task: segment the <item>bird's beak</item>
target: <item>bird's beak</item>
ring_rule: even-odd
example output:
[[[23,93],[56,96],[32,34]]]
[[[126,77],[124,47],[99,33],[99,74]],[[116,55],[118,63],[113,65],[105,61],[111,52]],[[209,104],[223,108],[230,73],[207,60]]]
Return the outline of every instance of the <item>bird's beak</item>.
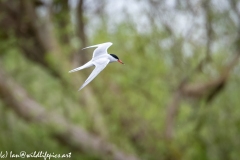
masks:
[[[121,60],[118,60],[119,63],[124,64]]]

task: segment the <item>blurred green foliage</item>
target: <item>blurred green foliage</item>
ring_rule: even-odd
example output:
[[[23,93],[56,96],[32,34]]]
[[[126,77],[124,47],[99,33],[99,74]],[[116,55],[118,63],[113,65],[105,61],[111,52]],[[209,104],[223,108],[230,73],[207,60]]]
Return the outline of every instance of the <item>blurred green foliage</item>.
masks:
[[[146,33],[140,34],[133,26],[132,22],[127,20],[115,26],[114,30],[110,32],[103,21],[89,39],[89,44],[96,44],[109,41],[114,43],[109,49],[109,53],[117,54],[126,65],[111,64],[88,85],[92,87],[101,111],[104,116],[109,135],[109,140],[127,152],[136,154],[143,159],[153,160],[159,160],[167,158],[189,160],[235,160],[240,158],[240,142],[239,138],[240,126],[239,71],[239,65],[235,68],[225,88],[212,102],[207,104],[204,99],[197,100],[185,99],[181,102],[179,112],[176,121],[173,141],[169,142],[165,140],[163,134],[165,127],[167,105],[171,98],[173,92],[182,78],[191,73],[193,69],[204,56],[205,52],[205,46],[186,41],[181,37],[174,37],[174,42],[168,47],[162,47],[160,43],[173,37],[164,30],[154,29]],[[20,40],[9,32],[7,40],[1,36],[0,51],[1,61],[5,70],[38,102],[48,110],[63,115],[73,123],[91,130],[91,118],[79,101],[78,97],[82,96],[83,92],[77,92],[77,88],[71,88],[64,86],[60,79],[52,76],[41,66],[25,58],[16,44]],[[12,151],[17,153],[23,150],[27,152],[40,151],[45,151],[57,153],[65,153],[72,152],[72,159],[96,160],[101,158],[94,155],[74,151],[65,146],[58,143],[50,136],[51,129],[24,121],[20,118],[0,100],[1,127],[0,136],[0,151]],[[191,82],[206,82],[211,77],[217,77],[230,56],[233,47],[220,46],[212,55],[213,63],[207,64],[201,72],[191,77]],[[54,19],[55,31],[61,46],[62,52],[67,55],[74,51],[78,46],[72,49],[78,39],[70,39],[71,44],[65,42],[64,36],[73,34],[71,27],[67,25],[63,28],[59,27],[60,20],[66,19],[66,15],[58,13]],[[183,46],[187,43],[193,50],[193,56],[185,56]],[[221,15],[214,17],[217,23],[222,24]],[[75,74],[82,74],[83,79],[87,79],[87,75],[79,72]],[[219,28],[228,31],[229,25]],[[62,72],[66,73],[72,68],[65,68]],[[71,79],[75,76],[69,74],[66,78]],[[87,69],[85,73],[90,73],[92,69]],[[1,27],[0,34],[5,31]],[[93,50],[88,50],[90,55]],[[56,63],[61,66],[61,61]],[[84,82],[80,81],[79,86]]]

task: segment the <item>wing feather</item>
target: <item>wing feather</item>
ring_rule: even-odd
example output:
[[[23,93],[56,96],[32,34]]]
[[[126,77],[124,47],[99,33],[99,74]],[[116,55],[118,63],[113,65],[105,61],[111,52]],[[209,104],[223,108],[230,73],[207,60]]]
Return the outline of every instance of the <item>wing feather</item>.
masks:
[[[107,60],[103,63],[97,64],[95,64],[96,67],[95,68],[83,84],[80,88],[79,91],[92,81],[107,65],[110,61],[111,60]]]
[[[99,56],[103,54],[106,54],[107,53],[107,49],[114,43],[108,42],[100,44],[99,44],[83,48],[82,50],[85,49],[97,47],[94,51],[93,54],[93,58]]]

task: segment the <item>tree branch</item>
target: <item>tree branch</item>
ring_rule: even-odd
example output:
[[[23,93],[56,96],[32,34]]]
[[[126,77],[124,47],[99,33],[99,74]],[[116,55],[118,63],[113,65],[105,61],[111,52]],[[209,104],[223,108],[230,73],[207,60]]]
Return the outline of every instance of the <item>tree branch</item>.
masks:
[[[169,104],[167,107],[167,114],[164,134],[167,140],[171,140],[173,136],[174,121],[176,116],[179,109],[179,106],[182,98],[191,98],[200,99],[206,97],[206,101],[207,103],[211,102],[216,95],[223,89],[227,82],[227,80],[230,75],[230,73],[236,65],[237,65],[240,58],[240,53],[236,53],[233,57],[233,58],[224,69],[219,77],[214,79],[209,80],[208,82],[202,83],[189,84],[188,81],[190,75],[188,76],[183,80],[181,82],[177,90],[175,91]],[[193,71],[197,71],[196,69]]]
[[[20,1],[16,3],[14,1],[10,0],[8,1],[0,2],[0,12],[5,11],[10,14],[3,14],[4,16],[3,21],[0,21],[0,26],[3,27],[7,37],[10,31],[14,31],[14,34],[18,40],[18,44],[19,48],[23,51],[24,56],[42,66],[55,77],[60,79],[64,86],[74,86],[76,89],[76,93],[79,86],[79,81],[83,81],[80,75],[76,76],[70,83],[65,77],[65,73],[62,71],[67,71],[71,69],[71,63],[67,59],[65,55],[60,52],[60,45],[57,40],[54,33],[53,26],[51,19],[51,15],[44,21],[42,21],[42,25],[39,24],[40,20],[36,14],[36,10],[34,5],[34,1],[28,0]],[[104,121],[103,115],[100,112],[98,103],[92,90],[88,87],[83,90],[83,96],[80,97],[80,103],[87,105],[86,109],[93,122],[93,129],[102,136],[106,138],[108,137],[108,131]]]
[[[205,11],[205,19],[206,35],[207,39],[206,44],[206,55],[205,62],[207,62],[211,60],[211,48],[213,36],[212,20],[211,9],[210,10],[211,5],[210,7],[210,2],[209,0],[205,0],[203,3],[203,8]]]
[[[76,17],[77,22],[76,25],[77,25],[76,28],[77,37],[80,39],[81,43],[82,46],[86,47],[87,43],[87,38],[85,32],[84,14],[84,0],[80,0],[78,4],[76,10],[77,8]],[[81,50],[82,54],[80,58],[79,50],[75,55],[74,53],[74,58],[73,62],[76,64],[81,65],[85,63],[86,63],[87,59],[87,57],[85,53],[86,53],[86,50],[82,50],[82,52]],[[78,60],[77,61],[77,62],[74,61]],[[79,61],[80,59],[80,63]]]
[[[48,127],[52,129],[52,135],[59,138],[57,139],[63,143],[63,142],[69,147],[89,153],[93,152],[99,155],[104,159],[108,158],[118,160],[138,160],[137,156],[128,155],[115,147],[114,145],[100,138],[101,137],[94,136],[89,133],[84,129],[79,126],[74,125],[69,122],[64,118],[59,115],[53,113],[45,110],[45,108],[32,99],[23,88],[13,81],[13,79],[6,74],[0,66],[0,96],[6,104],[7,104],[22,118],[30,122],[41,124]]]

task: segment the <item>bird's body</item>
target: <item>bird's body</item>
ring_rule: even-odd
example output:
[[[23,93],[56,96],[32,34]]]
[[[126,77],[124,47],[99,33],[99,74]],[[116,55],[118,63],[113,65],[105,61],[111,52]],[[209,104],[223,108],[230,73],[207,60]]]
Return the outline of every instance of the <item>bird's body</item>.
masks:
[[[95,78],[107,65],[109,63],[115,62],[119,61],[118,62],[123,64],[123,63],[116,55],[112,54],[108,54],[107,51],[107,50],[112,44],[111,42],[108,42],[100,44],[92,46],[90,46],[82,49],[92,48],[94,47],[98,47],[94,50],[92,58],[90,61],[83,65],[68,72],[70,72],[70,73],[78,71],[92,66],[95,66],[95,68],[93,71],[84,83],[80,88],[79,90],[81,90],[83,88]]]

